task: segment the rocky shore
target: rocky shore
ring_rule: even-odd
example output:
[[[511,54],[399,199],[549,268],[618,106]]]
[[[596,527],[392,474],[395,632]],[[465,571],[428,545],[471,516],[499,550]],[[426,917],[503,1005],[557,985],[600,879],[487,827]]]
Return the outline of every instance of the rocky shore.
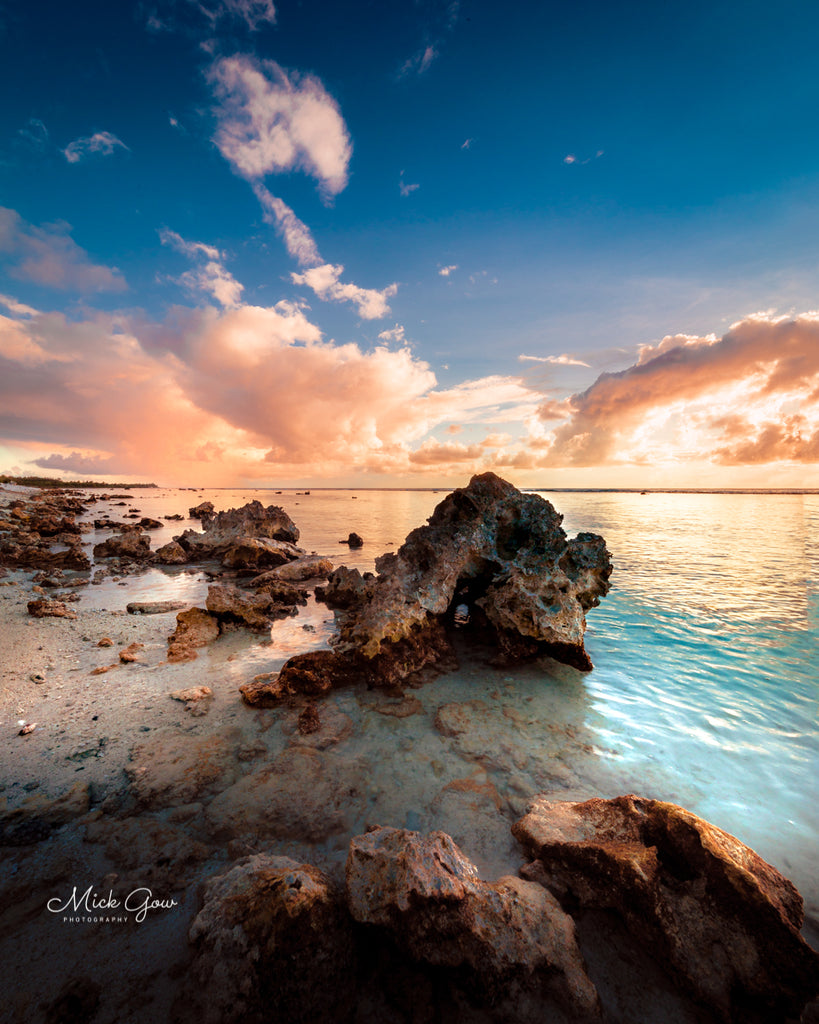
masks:
[[[173,542],[155,545],[150,522],[127,497],[0,492],[0,621],[4,638],[0,768],[0,960],[15,983],[2,1013],[9,1021],[298,1021],[401,1022],[450,1021],[761,1022],[816,1020],[819,959],[801,936],[803,901],[790,883],[739,841],[679,807],[633,795],[602,800],[593,739],[563,697],[589,667],[583,640],[586,613],[605,595],[612,566],[602,538],[587,534],[569,541],[551,504],[487,475],[445,499],[431,519],[367,577],[300,548],[298,528],[282,510],[256,503],[221,513],[206,502],[188,510],[201,529],[181,529]],[[194,606],[133,600],[113,611],[86,608],[73,597],[99,578],[127,583],[153,564],[203,574],[205,598]],[[311,623],[335,616],[336,639],[330,648],[311,649]],[[283,627],[294,631],[288,658],[269,644]],[[91,550],[84,540],[90,529],[112,531]],[[279,667],[253,675],[249,665],[269,663],[275,653]]]

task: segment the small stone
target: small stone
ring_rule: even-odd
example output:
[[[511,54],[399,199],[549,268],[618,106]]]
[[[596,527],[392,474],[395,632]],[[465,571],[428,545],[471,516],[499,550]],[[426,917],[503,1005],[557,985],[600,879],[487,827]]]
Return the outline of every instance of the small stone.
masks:
[[[172,699],[182,702],[193,702],[210,699],[213,695],[211,688],[206,686],[197,686],[170,692],[169,695]]]
[[[106,648],[114,646],[113,640],[107,637],[104,637],[97,642],[96,646],[102,648]]]
[[[121,663],[134,663],[140,661],[140,651],[144,649],[144,644],[138,642],[134,642],[119,652],[119,658]]]

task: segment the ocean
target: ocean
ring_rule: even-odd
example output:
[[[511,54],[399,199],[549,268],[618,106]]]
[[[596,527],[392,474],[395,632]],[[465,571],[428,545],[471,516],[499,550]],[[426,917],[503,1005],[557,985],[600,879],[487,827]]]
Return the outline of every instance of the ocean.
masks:
[[[512,842],[492,822],[498,807],[520,812],[527,798],[540,790],[571,799],[632,792],[681,804],[744,841],[791,878],[805,897],[810,939],[819,939],[819,880],[815,869],[819,837],[819,642],[819,493],[541,492],[563,515],[566,532],[594,531],[605,538],[615,566],[610,594],[587,616],[586,644],[595,668],[587,675],[546,660],[512,670],[489,668],[478,651],[460,650],[461,667],[414,692],[427,713],[403,720],[360,713],[361,697],[339,691],[330,698],[347,713],[358,700],[357,733],[344,746],[366,766],[373,795],[369,810],[381,823],[423,828],[446,827],[485,871],[499,870]],[[427,490],[157,490],[132,491],[128,505],[151,517],[180,513],[206,499],[222,510],[255,499],[284,507],[301,531],[300,545],[366,572],[380,553],[397,548],[411,529],[423,524],[446,492]],[[297,618],[274,624],[269,639],[250,634],[230,668],[239,682],[257,672],[274,670],[295,652],[325,646],[332,632],[332,612],[312,600]],[[115,608],[130,600],[177,598],[203,604],[208,580],[183,566],[84,588],[79,607]],[[195,523],[172,523],[151,535],[154,548]],[[457,726],[446,748],[439,728],[442,706]],[[353,530],[364,538],[364,548],[352,550],[340,542]]]

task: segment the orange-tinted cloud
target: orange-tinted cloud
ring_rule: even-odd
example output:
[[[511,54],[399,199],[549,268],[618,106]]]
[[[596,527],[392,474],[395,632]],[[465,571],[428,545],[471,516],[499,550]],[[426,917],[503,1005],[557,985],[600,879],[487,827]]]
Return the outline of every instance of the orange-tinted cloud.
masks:
[[[641,454],[655,458],[662,450],[670,458],[706,458],[734,463],[785,460],[815,462],[817,422],[819,418],[819,315],[811,313],[790,318],[755,315],[734,324],[723,337],[669,336],[655,346],[643,346],[637,363],[622,372],[602,374],[585,392],[573,396],[567,405],[572,417],[554,432],[548,465],[594,466],[616,461],[640,461]],[[557,410],[551,405],[542,412],[550,419]]]
[[[70,237],[70,226],[63,222],[39,227],[29,224],[13,210],[0,206],[0,259],[8,259],[12,264],[10,272],[15,278],[62,290],[72,290],[83,294],[106,291],[121,291],[127,287],[120,270],[93,263],[86,252]]]

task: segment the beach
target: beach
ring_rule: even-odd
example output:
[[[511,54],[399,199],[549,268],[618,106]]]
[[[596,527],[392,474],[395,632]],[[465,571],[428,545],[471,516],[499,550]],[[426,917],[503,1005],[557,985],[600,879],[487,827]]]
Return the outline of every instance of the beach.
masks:
[[[333,611],[313,598],[262,631],[231,627],[188,662],[168,662],[168,643],[179,611],[129,615],[128,603],[173,599],[183,606],[203,605],[211,583],[242,578],[210,563],[166,568],[115,567],[95,585],[58,588],[76,617],[34,618],[26,608],[37,597],[32,572],[9,567],[0,582],[0,629],[4,638],[0,765],[5,828],[2,869],[7,922],[1,953],[6,965],[35,981],[18,989],[8,1020],[46,1019],[73,980],[88,977],[96,1021],[185,1019],[179,1001],[191,956],[187,930],[201,905],[201,884],[249,856],[272,854],[315,866],[341,885],[351,839],[375,825],[450,835],[486,880],[517,873],[526,858],[510,830],[537,793],[568,802],[635,792],[689,806],[739,835],[724,806],[737,803],[736,781],[720,777],[720,758],[748,759],[736,736],[693,776],[687,767],[686,732],[663,740],[664,714],[646,720],[632,688],[651,686],[653,660],[643,634],[637,655],[610,657],[646,629],[637,612],[615,624],[604,603],[589,613],[589,646],[596,668],[587,675],[547,657],[509,670],[490,667],[481,645],[456,639],[457,667],[396,693],[353,685],[316,700],[298,697],[271,708],[248,707],[238,688],[260,673],[276,673],[294,653],[325,650],[335,628]],[[281,502],[300,526],[306,550],[367,569],[389,541],[402,542],[406,520],[433,508],[444,495],[424,491],[419,499],[395,498],[385,526],[373,512],[391,501],[383,495],[290,494],[262,497]],[[787,789],[789,826],[775,805],[757,812],[760,838],[771,833],[771,855],[755,837],[739,836],[797,880],[807,901],[806,938],[816,940],[816,896],[809,883],[812,844],[810,811],[797,819],[800,798],[812,805],[811,791],[802,792],[785,757],[773,772]],[[111,909],[50,911],[90,887],[121,900],[146,887],[161,904],[141,921],[113,922]],[[191,492],[133,495],[140,515],[181,515],[204,495]],[[708,1021],[656,982],[670,1021]],[[599,973],[628,976],[601,949],[583,949]],[[573,514],[575,531],[602,512],[587,498]],[[198,524],[174,521],[151,539],[155,551],[168,535]],[[618,700],[633,708],[631,729],[616,730]],[[366,538],[363,552],[338,543],[355,527]],[[615,550],[616,566],[637,576],[632,552]],[[120,513],[114,502],[96,501],[86,518]],[[675,722],[689,713],[679,694],[669,709]],[[640,729],[659,745],[647,754],[634,737]],[[804,759],[817,737],[806,732],[796,744]],[[82,536],[88,548],[111,533],[94,529]],[[317,713],[316,727],[302,728],[307,706]],[[610,680],[640,665],[641,678]],[[692,706],[718,719],[695,692]],[[675,600],[683,605],[688,592],[678,579]],[[0,495],[6,507],[21,494],[11,489]],[[678,665],[666,660],[665,672],[673,677]],[[754,602],[763,624],[769,610]],[[651,572],[645,585],[662,585]]]

